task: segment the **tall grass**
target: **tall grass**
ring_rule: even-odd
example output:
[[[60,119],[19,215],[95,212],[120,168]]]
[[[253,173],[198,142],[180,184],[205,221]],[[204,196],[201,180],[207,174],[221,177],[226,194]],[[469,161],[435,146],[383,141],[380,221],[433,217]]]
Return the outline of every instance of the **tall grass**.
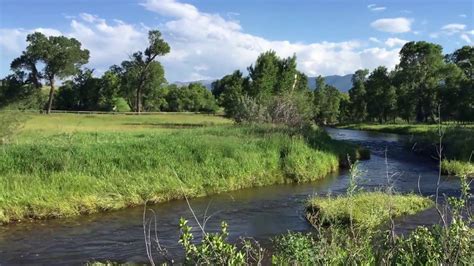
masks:
[[[74,132],[63,131],[55,135],[51,129],[35,136],[32,131],[25,130],[18,143],[3,146],[0,152],[0,222],[4,223],[27,218],[41,219],[76,215],[123,208],[150,202],[160,202],[187,196],[194,197],[249,187],[280,183],[316,180],[339,168],[339,157],[347,153],[357,156],[355,146],[331,140],[322,130],[308,129],[304,133],[290,129],[270,126],[241,126],[225,125],[184,129],[140,128],[134,130],[115,131],[115,125],[112,130],[93,131],[85,130]],[[25,127],[31,129],[36,123],[30,123]]]
[[[392,218],[407,215],[411,215],[434,206],[433,201],[428,198],[412,194],[406,195],[397,194],[393,195],[383,192],[360,192],[350,196],[327,197],[329,198],[320,197],[312,198],[308,203],[308,216],[311,220],[324,221],[331,224],[335,224],[348,225],[351,218],[357,226],[365,228],[373,229],[388,221]]]

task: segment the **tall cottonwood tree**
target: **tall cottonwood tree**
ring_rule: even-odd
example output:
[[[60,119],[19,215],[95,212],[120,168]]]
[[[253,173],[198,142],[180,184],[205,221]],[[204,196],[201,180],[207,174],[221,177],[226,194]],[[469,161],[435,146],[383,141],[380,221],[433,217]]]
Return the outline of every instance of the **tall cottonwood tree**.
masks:
[[[42,85],[41,81],[42,77],[40,71],[38,70],[36,65],[39,60],[38,56],[24,51],[20,57],[14,59],[11,63],[11,68],[14,72],[18,73],[20,71],[26,72],[28,76],[26,81],[33,84],[36,89],[41,89]]]
[[[160,80],[164,80],[164,72],[160,63],[154,60],[159,56],[162,56],[170,52],[170,46],[162,37],[160,31],[156,30],[151,30],[148,34],[148,39],[149,43],[144,52],[140,51],[137,52],[132,55],[131,60],[122,62],[122,66],[126,75],[128,85],[134,87],[135,95],[135,104],[134,102],[135,111],[139,114],[142,110],[142,102],[146,86],[153,81]]]
[[[254,64],[248,67],[249,76],[252,82],[250,87],[249,96],[256,98],[260,101],[264,101],[268,99],[273,93],[273,92],[278,90],[277,88],[278,84],[280,68],[280,60],[275,51],[267,51],[259,56]]]
[[[447,67],[443,72],[446,76],[446,79],[443,85],[444,93],[444,103],[448,103],[450,105],[445,109],[452,110],[456,110],[452,117],[459,120],[466,121],[474,121],[474,46],[463,46],[463,47],[446,56],[448,62]],[[464,74],[463,76],[459,76],[457,69],[460,69]],[[454,63],[457,67],[452,66]]]
[[[314,117],[316,122],[323,124],[334,124],[338,122],[340,112],[340,108],[341,94],[338,89],[333,86],[326,84],[324,79],[321,75],[316,78],[316,87],[314,91],[313,102],[313,111]]]
[[[402,91],[398,94],[402,96],[402,103],[399,108],[407,110],[415,110],[415,117],[418,122],[425,122],[430,118],[434,120],[437,112],[437,108],[439,104],[439,86],[442,82],[442,78],[441,71],[445,64],[444,57],[442,53],[442,46],[424,41],[406,43],[400,51],[400,62],[396,68],[398,78],[398,84]]]
[[[49,97],[47,107],[47,114],[51,112],[55,90],[55,83],[56,79],[63,79],[78,73],[80,67],[88,62],[89,56],[89,50],[81,48],[81,43],[73,38],[68,38],[64,36],[52,36],[48,37],[38,31],[27,36],[28,45],[22,56],[12,61],[12,68],[20,68],[27,69],[31,72],[30,76],[34,81],[35,86],[40,87],[39,78],[45,78],[50,87]],[[37,63],[42,63],[44,67],[40,74],[37,68]]]
[[[396,99],[395,88],[391,84],[390,77],[387,68],[383,66],[379,66],[371,72],[367,79],[365,84],[366,90],[367,111],[369,118],[373,119],[377,119],[379,123],[386,121],[393,116],[396,106]]]
[[[248,89],[248,81],[243,77],[243,73],[239,70],[235,70],[232,74],[224,76],[223,78],[212,83],[212,92],[221,106],[224,107],[226,117],[234,117],[239,111],[239,102],[242,96],[247,93]]]
[[[349,90],[349,94],[351,99],[351,108],[350,108],[353,121],[365,121],[367,114],[367,105],[366,96],[367,92],[366,91],[365,84],[366,78],[369,72],[367,69],[364,69],[356,71],[352,78],[353,87]]]

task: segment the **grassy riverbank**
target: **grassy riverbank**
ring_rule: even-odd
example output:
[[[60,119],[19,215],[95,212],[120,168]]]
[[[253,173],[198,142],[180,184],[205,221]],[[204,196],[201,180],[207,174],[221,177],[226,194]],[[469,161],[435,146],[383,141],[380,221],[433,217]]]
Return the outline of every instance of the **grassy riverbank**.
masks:
[[[32,115],[18,136],[12,142],[1,147],[0,166],[0,222],[6,223],[27,218],[40,219],[70,216],[123,208],[142,204],[146,201],[159,202],[180,198],[185,194],[191,197],[200,196],[248,187],[290,182],[299,182],[319,179],[339,168],[339,162],[349,153],[353,159],[359,157],[355,146],[330,139],[324,131],[317,129],[309,129],[303,132],[280,127],[264,126],[235,126],[228,120],[217,116],[191,115],[125,116],[121,115],[62,115],[45,116]]]
[[[330,197],[315,197],[309,200],[307,206],[308,213],[307,215],[310,220],[321,221],[325,223],[344,225],[348,225],[351,218],[354,224],[366,228],[375,228],[388,221],[389,219],[405,215],[411,215],[433,206],[433,202],[428,198],[412,194],[404,195],[399,194],[391,195],[381,192],[360,192],[350,197],[346,196]]]
[[[466,175],[474,178],[474,164],[472,160],[474,159],[474,124],[460,126],[455,124],[443,124],[441,127],[443,135],[442,144],[443,142],[443,156],[442,169],[444,173],[456,175]],[[353,129],[360,130],[410,135],[412,136],[407,144],[408,147],[421,154],[432,157],[437,157],[437,144],[439,147],[439,126],[435,124],[429,125],[425,124],[350,124],[338,127],[340,128]]]

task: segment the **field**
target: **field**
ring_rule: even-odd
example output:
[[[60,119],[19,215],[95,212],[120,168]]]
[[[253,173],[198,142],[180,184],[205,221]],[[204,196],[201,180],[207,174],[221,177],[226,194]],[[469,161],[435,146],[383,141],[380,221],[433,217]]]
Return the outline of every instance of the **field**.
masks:
[[[135,116],[119,115],[85,115],[56,114],[48,116],[31,115],[18,134],[10,143],[1,146],[0,169],[0,222],[5,223],[26,219],[41,219],[62,217],[118,209],[150,202],[161,202],[186,196],[193,197],[248,187],[290,182],[300,182],[320,179],[339,168],[339,161],[348,153],[353,158],[361,157],[355,146],[330,139],[324,131],[314,128],[303,131],[271,126],[237,126],[222,117],[190,114],[172,114]]]
[[[474,177],[474,164],[472,160],[474,159],[474,124],[460,125],[448,123],[441,126],[443,138],[442,137],[443,157],[442,168],[444,173],[456,175],[464,175]],[[370,131],[411,135],[413,136],[407,144],[407,147],[412,148],[414,151],[426,156],[437,157],[437,151],[436,147],[439,146],[439,126],[435,124],[389,124],[385,125],[377,124],[350,124],[348,125],[340,126],[340,128],[345,128]]]

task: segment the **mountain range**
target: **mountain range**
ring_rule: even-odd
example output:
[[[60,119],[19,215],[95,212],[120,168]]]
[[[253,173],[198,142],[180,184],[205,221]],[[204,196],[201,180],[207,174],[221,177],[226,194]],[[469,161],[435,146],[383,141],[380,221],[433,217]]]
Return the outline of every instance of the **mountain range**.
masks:
[[[326,76],[324,78],[326,83],[335,87],[341,91],[342,92],[348,92],[348,91],[352,86],[352,82],[351,80],[353,75],[351,74],[350,74],[342,76],[338,75],[334,75]],[[176,82],[172,83],[175,84],[179,86],[185,86],[191,83],[200,83],[210,90],[211,90],[212,82],[216,81],[214,80],[196,80],[198,81],[184,82]],[[315,87],[316,81],[316,77],[309,77],[308,80],[308,86],[312,89],[316,88]]]

